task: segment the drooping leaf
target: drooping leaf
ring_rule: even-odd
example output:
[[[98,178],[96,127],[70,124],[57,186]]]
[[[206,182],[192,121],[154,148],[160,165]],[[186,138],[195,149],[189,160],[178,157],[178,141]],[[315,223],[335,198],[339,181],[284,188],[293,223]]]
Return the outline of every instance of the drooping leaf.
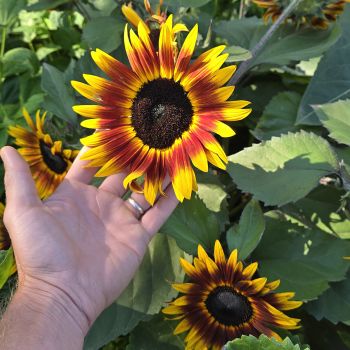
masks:
[[[41,0],[31,5],[26,8],[27,11],[36,11],[47,10],[51,10],[59,6],[70,2],[70,0]]]
[[[99,17],[91,20],[87,23],[83,30],[83,39],[88,45],[90,49],[94,49],[98,48],[109,53],[115,50],[121,45],[122,41],[122,35],[124,28],[124,23],[119,21],[113,17]],[[106,35],[106,33],[110,33],[113,35]]]
[[[26,48],[15,48],[6,52],[3,58],[3,74],[5,78],[12,75],[19,75],[23,73],[28,72],[33,75],[38,71],[39,67],[39,62],[34,52]]]
[[[259,120],[253,134],[258,140],[267,140],[274,136],[279,136],[285,133],[298,131],[300,128],[295,125],[296,118],[299,104],[301,100],[301,95],[295,92],[283,92],[276,95],[269,103],[266,107],[263,114]]]
[[[346,280],[336,283],[332,283],[330,288],[323,293],[318,299],[307,304],[306,307],[307,311],[311,314],[318,320],[325,318],[332,322],[336,324],[340,322],[343,322],[349,325],[350,323],[350,275],[349,272]]]
[[[252,199],[245,207],[241,216],[238,226],[231,227],[227,233],[227,241],[230,252],[231,251],[238,248],[239,258],[242,260],[246,259],[250,254],[254,250],[258,244],[262,236],[265,229],[265,221],[263,213],[261,209],[258,201]]]
[[[249,336],[243,336],[240,338],[226,344],[224,350],[311,350],[307,345],[300,347],[298,344],[294,345],[290,339],[286,338],[281,342],[274,339],[266,337],[265,335],[261,335],[258,339],[251,335]]]
[[[327,30],[323,31],[306,28],[296,30],[295,26],[286,24],[280,27],[266,45],[262,52],[251,62],[251,66],[263,64],[283,65],[288,64],[293,61],[304,60],[319,56],[334,44],[338,39],[340,35],[340,27],[336,26]],[[257,44],[269,28],[262,20],[254,17],[239,20],[223,21],[218,21],[214,27],[214,31],[222,38],[226,39],[230,45],[237,45],[243,48],[250,50]]]
[[[160,231],[171,236],[176,240],[178,245],[189,254],[196,254],[199,243],[208,251],[213,251],[215,240],[220,236],[220,227],[215,214],[208,209],[203,202],[197,196],[193,196],[190,200],[185,201],[178,206]]]
[[[341,98],[344,99],[350,97],[350,90],[349,86],[350,74],[350,67],[348,63],[348,59],[350,55],[350,9],[348,6],[339,21],[342,28],[342,35],[335,45],[330,48],[326,53],[319,64],[315,74],[307,88],[300,105],[297,119],[297,123],[301,125],[320,125],[320,122],[311,106],[324,104],[333,102]]]
[[[324,126],[329,130],[330,134],[329,136],[334,139],[338,142],[350,146],[350,100],[347,99],[328,104],[317,106],[315,107],[315,111],[318,117]]]
[[[261,276],[264,276],[271,280],[281,279],[280,291],[295,291],[297,300],[311,300],[316,298],[329,288],[329,283],[343,280],[349,267],[350,263],[343,258],[350,254],[350,242],[339,239],[316,229],[309,229],[290,222],[279,212],[273,211],[265,214],[266,228],[261,241],[257,248],[254,250],[252,259],[259,262],[259,272]]]
[[[0,26],[7,26],[9,25],[11,21],[13,21],[18,14],[26,5],[26,0],[0,0]]]
[[[161,313],[160,315],[156,315],[153,319],[147,322],[142,322],[134,329],[130,335],[129,345],[127,346],[126,350],[178,350],[184,348],[184,344],[182,339],[177,335],[173,334],[175,327],[178,324],[172,320],[167,320]]]
[[[9,278],[11,276],[16,272],[16,265],[12,247],[5,251],[3,250],[0,251],[0,289],[4,286],[6,282]]]
[[[72,109],[72,107],[75,103],[74,94],[73,89],[70,84],[70,79],[62,72],[53,66],[45,63],[43,66],[42,81],[42,88],[46,93],[44,101],[44,108],[64,120],[72,123],[76,123],[77,117],[75,113]]]
[[[227,63],[234,62],[232,63],[243,61],[245,61],[251,58],[252,56],[251,52],[248,50],[244,48],[237,46],[230,46],[225,49],[224,53],[228,53],[230,55],[229,56],[226,61]]]
[[[173,239],[161,234],[159,234],[154,237],[149,246],[140,268],[127,288],[118,300],[103,312],[94,324],[85,340],[84,350],[95,350],[121,335],[127,334],[142,320],[150,319],[152,315],[158,313],[162,306],[177,294],[171,287],[171,281],[182,281],[184,277],[182,270],[179,264],[179,259],[182,255],[181,251],[177,246]]]
[[[268,205],[283,205],[290,202],[294,202],[307,195],[311,190],[317,186],[322,176],[336,172],[338,168],[338,161],[336,155],[326,140],[312,133],[307,133],[303,131],[294,134],[290,133],[279,137],[274,137],[269,141],[254,145],[236,154],[229,157],[228,172],[241,190],[252,193],[256,199],[264,201]]]

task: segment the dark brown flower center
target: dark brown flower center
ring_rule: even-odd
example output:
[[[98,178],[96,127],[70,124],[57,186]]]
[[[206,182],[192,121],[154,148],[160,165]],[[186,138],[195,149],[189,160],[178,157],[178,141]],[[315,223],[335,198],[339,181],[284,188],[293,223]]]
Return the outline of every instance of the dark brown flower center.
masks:
[[[246,297],[234,291],[231,287],[222,286],[218,287],[210,293],[205,303],[207,308],[209,312],[218,322],[227,326],[237,326],[242,324],[250,320],[253,314],[253,311],[251,305]]]
[[[192,121],[193,111],[192,106],[182,86],[172,80],[164,79],[157,79],[143,85],[137,94],[132,106],[132,123],[137,135],[145,144],[158,149],[162,149],[170,147],[174,142],[178,138],[189,129]]]
[[[66,170],[68,166],[68,165],[64,158],[59,154],[54,155],[51,151],[51,147],[47,145],[44,141],[40,140],[40,150],[43,157],[43,159],[46,165],[54,172],[58,174],[63,174]]]

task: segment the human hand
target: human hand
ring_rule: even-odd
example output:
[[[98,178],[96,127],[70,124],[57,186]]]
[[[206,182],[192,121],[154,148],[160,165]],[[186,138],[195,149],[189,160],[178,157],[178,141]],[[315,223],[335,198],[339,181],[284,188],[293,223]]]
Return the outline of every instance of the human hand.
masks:
[[[116,299],[127,286],[141,262],[149,241],[162,225],[177,205],[177,200],[170,185],[165,191],[168,196],[160,198],[151,209],[142,195],[133,193],[132,197],[147,211],[139,221],[134,209],[121,198],[125,192],[122,183],[125,174],[113,175],[105,179],[99,188],[89,185],[95,170],[83,168],[84,162],[77,157],[65,179],[54,194],[44,202],[40,201],[28,166],[18,153],[12,147],[5,147],[0,151],[5,167],[5,184],[7,199],[4,221],[11,238],[17,263],[19,283],[17,294],[27,295],[26,299],[37,299],[48,298],[65,310],[85,335],[91,325],[102,311]]]

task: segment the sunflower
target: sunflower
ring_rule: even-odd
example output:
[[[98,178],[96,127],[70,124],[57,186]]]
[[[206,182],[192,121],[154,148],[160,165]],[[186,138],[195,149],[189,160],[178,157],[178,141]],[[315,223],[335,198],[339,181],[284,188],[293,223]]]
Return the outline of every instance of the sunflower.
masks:
[[[5,207],[0,201],[0,250],[7,250],[10,246],[11,244],[9,236],[6,228],[4,224],[3,219]]]
[[[113,80],[108,80],[90,75],[83,75],[88,84],[73,81],[72,85],[79,93],[97,103],[96,105],[81,105],[73,107],[76,112],[91,119],[82,122],[82,126],[98,130],[92,135],[82,139],[81,143],[92,148],[84,154],[83,159],[88,160],[88,166],[101,167],[96,176],[107,176],[128,169],[129,174],[124,181],[124,186],[137,191],[142,191],[150,204],[154,203],[158,193],[163,193],[162,186],[165,176],[169,174],[177,198],[181,201],[191,197],[192,190],[197,190],[196,178],[190,162],[202,171],[208,171],[208,162],[222,169],[226,168],[227,158],[221,146],[210,132],[214,132],[224,137],[229,137],[235,134],[233,130],[221,121],[234,121],[242,119],[249,115],[251,109],[242,109],[250,103],[246,101],[227,101],[234,91],[234,86],[221,87],[233,76],[236,66],[221,68],[228,55],[221,54],[225,46],[216,47],[202,54],[190,65],[190,60],[194,50],[198,33],[197,24],[188,34],[177,57],[175,58],[171,42],[172,34],[172,16],[170,16],[161,28],[159,40],[159,55],[155,50],[148,34],[142,25],[138,25],[138,36],[126,26],[124,38],[125,46],[131,69],[100,50],[91,53],[96,64]],[[134,181],[142,175],[145,183],[142,188]]]
[[[307,23],[318,29],[326,29],[329,27],[329,23],[335,21],[340,14],[344,11],[346,3],[350,1],[350,0],[344,0],[336,1],[332,0],[320,1],[316,1],[302,0],[297,7],[294,12],[289,18],[299,23]],[[267,22],[271,18],[273,22],[280,16],[286,6],[282,0],[254,0],[252,1],[260,7],[267,9],[263,16],[264,20]]]
[[[233,250],[227,262],[220,242],[216,241],[214,251],[214,261],[210,258],[202,247],[198,245],[198,258],[194,258],[194,266],[182,258],[181,264],[185,272],[191,279],[191,283],[174,284],[173,288],[184,294],[162,310],[165,314],[174,316],[178,319],[182,319],[173,333],[178,334],[189,331],[185,339],[187,349],[210,349],[219,350],[229,341],[243,335],[250,335],[258,336],[262,334],[282,340],[270,327],[277,327],[290,330],[299,328],[300,319],[290,318],[281,311],[298,308],[302,302],[288,300],[294,297],[294,293],[276,293],[272,292],[279,286],[280,280],[268,283],[266,278],[253,278],[258,266],[257,262],[244,267],[243,263],[237,260],[237,250]]]
[[[51,195],[61,182],[62,182],[78,152],[77,150],[65,149],[62,146],[62,141],[53,141],[50,135],[44,132],[44,125],[46,113],[41,116],[38,110],[36,114],[36,123],[33,122],[27,110],[23,109],[23,115],[28,125],[32,130],[30,131],[18,125],[9,127],[8,134],[15,138],[15,144],[19,146],[19,152],[29,165],[38,191],[41,198],[44,199]]]

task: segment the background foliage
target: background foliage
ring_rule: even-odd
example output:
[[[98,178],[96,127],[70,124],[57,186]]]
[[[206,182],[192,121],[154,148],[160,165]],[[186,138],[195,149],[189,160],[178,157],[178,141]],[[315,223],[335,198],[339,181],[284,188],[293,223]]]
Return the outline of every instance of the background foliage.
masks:
[[[180,205],[152,242],[139,271],[123,295],[101,315],[86,338],[85,349],[116,349],[175,350],[184,348],[183,338],[172,335],[175,323],[164,319],[160,312],[161,307],[177,295],[169,284],[174,281],[181,282],[185,278],[177,262],[180,256],[195,254],[199,242],[210,252],[216,239],[220,239],[228,252],[238,247],[241,260],[260,262],[259,274],[270,279],[281,278],[280,291],[295,291],[298,299],[305,301],[304,306],[293,314],[302,319],[302,328],[292,337],[281,344],[265,338],[244,337],[227,345],[227,350],[242,349],[307,349],[328,350],[350,349],[350,285],[349,262],[345,257],[350,256],[350,209],[349,202],[350,178],[350,7],[328,30],[317,30],[286,23],[280,27],[258,56],[249,61],[249,71],[238,84],[234,98],[250,100],[254,111],[250,118],[236,125],[237,137],[222,141],[230,160],[227,172],[211,169],[208,174],[198,174],[199,184],[198,195]],[[10,125],[25,124],[20,110],[25,106],[32,115],[38,108],[49,111],[49,121],[46,126],[50,133],[70,147],[80,148],[79,139],[87,132],[79,127],[80,120],[70,107],[80,100],[70,85],[71,79],[81,80],[82,73],[101,74],[90,59],[89,50],[99,48],[126,61],[122,38],[125,22],[120,9],[123,1],[109,0],[0,0],[1,45],[0,50],[0,146],[13,143],[6,132]],[[196,55],[217,43],[227,43],[230,62],[240,62],[251,58],[251,51],[269,28],[261,19],[261,10],[247,1],[229,0],[174,0],[166,4],[176,19],[190,26],[199,21],[200,38]],[[6,300],[12,289],[14,276],[6,282],[12,252],[0,251],[0,270],[1,300]],[[142,1],[132,1],[139,12],[144,11]],[[4,188],[0,181],[0,196],[4,201]],[[0,179],[4,176],[0,164]]]

